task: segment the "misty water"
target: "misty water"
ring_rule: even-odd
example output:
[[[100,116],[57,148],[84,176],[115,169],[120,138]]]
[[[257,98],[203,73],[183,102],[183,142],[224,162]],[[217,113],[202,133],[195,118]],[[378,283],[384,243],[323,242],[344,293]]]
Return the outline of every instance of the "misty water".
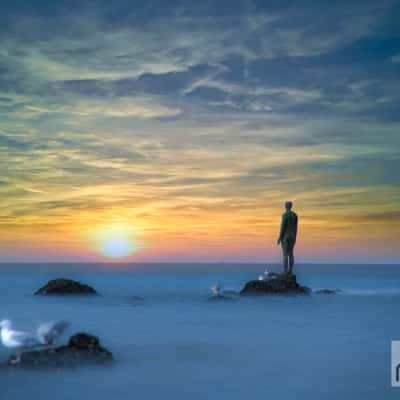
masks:
[[[122,270],[113,266],[50,265],[43,267],[32,265],[3,265],[0,280],[1,318],[10,318],[18,329],[32,330],[43,320],[67,319],[71,324],[68,335],[82,330],[99,336],[102,344],[114,353],[114,365],[85,367],[72,370],[46,371],[0,370],[0,399],[97,399],[213,399],[271,398],[276,399],[358,399],[399,398],[399,389],[390,388],[390,340],[400,339],[400,266],[336,266],[306,265],[298,267],[297,277],[301,283],[312,288],[341,288],[343,292],[337,295],[315,295],[304,297],[242,298],[229,302],[209,302],[210,287],[218,282],[227,290],[240,290],[246,281],[257,277],[265,269],[263,265],[210,265],[144,265]],[[41,297],[31,295],[49,279],[58,277],[72,278],[93,285],[102,295],[90,298]],[[5,362],[12,352],[1,346],[0,361]],[[61,341],[69,340],[66,334]]]

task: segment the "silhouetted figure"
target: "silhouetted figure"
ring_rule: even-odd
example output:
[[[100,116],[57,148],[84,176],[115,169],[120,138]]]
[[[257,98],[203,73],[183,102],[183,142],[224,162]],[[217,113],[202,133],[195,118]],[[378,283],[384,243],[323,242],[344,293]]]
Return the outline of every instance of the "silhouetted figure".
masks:
[[[284,272],[291,274],[293,273],[294,263],[294,248],[296,241],[298,225],[298,217],[296,213],[291,210],[293,205],[291,201],[286,201],[285,206],[286,212],[282,216],[280,232],[279,238],[277,244],[282,246]]]

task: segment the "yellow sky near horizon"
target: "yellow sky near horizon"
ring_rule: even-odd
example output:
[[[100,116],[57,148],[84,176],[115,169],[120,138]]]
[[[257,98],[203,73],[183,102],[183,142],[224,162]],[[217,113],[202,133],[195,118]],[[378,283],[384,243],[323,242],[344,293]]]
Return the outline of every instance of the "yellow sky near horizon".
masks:
[[[185,199],[156,202],[151,206],[129,205],[127,201],[117,206],[88,209],[75,209],[71,206],[24,215],[8,223],[2,222],[0,234],[4,257],[4,248],[8,248],[19,254],[19,249],[28,254],[42,253],[41,259],[46,259],[46,251],[51,259],[75,259],[103,261],[113,260],[102,254],[102,246],[109,240],[121,236],[135,244],[135,250],[131,257],[123,258],[123,261],[154,261],[174,259],[181,260],[259,260],[279,261],[280,254],[276,244],[283,203],[282,198],[287,199],[277,193],[264,202],[263,196],[257,199],[243,199],[235,202],[225,198]],[[367,205],[352,204],[325,207],[323,199],[330,196],[326,195],[300,195],[289,197],[295,201],[295,209],[300,215],[298,250],[300,260],[344,260],[346,256],[352,259],[352,252],[362,259],[363,249],[375,248],[376,261],[391,254],[396,247],[399,224],[394,224],[380,215],[372,219],[369,205],[373,203],[370,197]],[[332,193],[331,201],[347,194]],[[109,190],[109,194],[119,191],[116,187]],[[389,216],[391,211],[388,207],[384,212]],[[375,201],[379,201],[381,195],[377,194]],[[46,201],[50,201],[45,195],[41,194]]]

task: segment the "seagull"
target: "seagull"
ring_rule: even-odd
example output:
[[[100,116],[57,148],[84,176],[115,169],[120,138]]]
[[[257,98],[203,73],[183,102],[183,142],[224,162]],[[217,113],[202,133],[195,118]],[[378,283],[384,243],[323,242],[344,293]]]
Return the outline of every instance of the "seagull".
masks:
[[[37,347],[42,345],[41,341],[34,335],[27,332],[13,330],[11,321],[6,319],[0,322],[1,335],[1,339],[5,347],[13,349],[16,351],[16,359],[11,362],[16,363],[20,362],[23,350],[32,348]]]
[[[69,326],[69,323],[66,321],[60,320],[62,321],[48,322],[44,323],[40,325],[37,330],[37,336],[40,342],[44,345],[54,345],[57,338],[63,334]]]
[[[11,349],[15,350],[16,354],[16,359],[12,361],[15,364],[20,362],[23,351],[39,347],[47,347],[53,345],[55,339],[65,331],[69,324],[64,321],[50,322],[43,324],[38,327],[36,335],[30,333],[28,332],[13,330],[11,320],[5,319],[0,321],[1,339],[4,346]]]
[[[215,296],[220,296],[221,294],[221,286],[218,284],[217,284],[213,286],[212,285],[211,290]]]
[[[268,269],[266,268],[264,273],[263,275],[259,275],[259,276],[258,280],[263,281],[268,279],[269,273]]]

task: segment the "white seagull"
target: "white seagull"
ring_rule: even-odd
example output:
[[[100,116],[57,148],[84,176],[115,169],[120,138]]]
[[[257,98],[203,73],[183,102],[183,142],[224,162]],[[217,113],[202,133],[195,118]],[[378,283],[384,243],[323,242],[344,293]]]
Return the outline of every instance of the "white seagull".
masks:
[[[54,345],[57,338],[63,334],[69,326],[69,323],[66,321],[60,320],[62,321],[48,322],[44,323],[40,325],[37,330],[37,336],[43,345]]]
[[[19,331],[12,329],[12,324],[10,320],[5,319],[5,320],[0,321],[1,337],[2,342],[5,347],[15,350],[16,354],[16,358],[12,363],[16,363],[20,362],[23,351],[39,347],[47,347],[53,345],[55,339],[63,333],[69,325],[66,321],[51,322],[40,325],[37,330],[37,334],[35,335],[28,332]]]
[[[258,280],[263,281],[268,279],[269,272],[268,269],[265,269],[265,271],[263,275],[259,275],[259,276]]]
[[[216,295],[217,297],[221,295],[221,286],[218,284],[217,284],[213,286],[212,285],[211,289],[215,297]]]

